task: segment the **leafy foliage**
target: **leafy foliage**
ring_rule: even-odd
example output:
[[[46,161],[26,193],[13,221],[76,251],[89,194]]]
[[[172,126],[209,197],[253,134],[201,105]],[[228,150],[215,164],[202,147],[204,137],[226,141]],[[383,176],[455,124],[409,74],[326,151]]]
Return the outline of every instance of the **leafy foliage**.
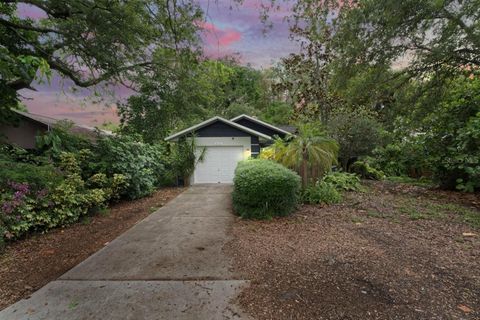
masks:
[[[404,138],[400,141],[393,142],[383,147],[379,147],[374,150],[371,163],[374,168],[381,168],[384,173],[390,176],[400,176],[405,175],[417,178],[424,175],[428,175],[431,165],[429,155],[424,143],[424,137],[420,136],[415,137]],[[362,171],[364,169],[360,168],[351,169],[351,171],[358,170]]]
[[[324,181],[320,181],[315,184],[307,187],[303,190],[302,195],[302,202],[309,204],[332,204],[339,203],[342,199],[340,192],[336,189],[334,185]]]
[[[0,69],[2,74],[0,83],[1,111],[9,110],[16,102],[18,90],[30,87],[36,76],[42,72],[49,75],[52,70],[64,77],[71,79],[78,87],[89,87],[112,79],[121,81],[133,74],[145,72],[151,64],[152,50],[160,52],[165,48],[186,48],[196,43],[198,26],[194,22],[202,18],[199,7],[191,1],[173,2],[158,0],[111,1],[107,0],[67,1],[63,0],[47,1],[20,1],[5,1],[0,6]],[[46,14],[35,19],[18,16],[17,5],[28,5]]]
[[[304,187],[320,178],[324,173],[329,171],[334,163],[337,161],[338,145],[336,141],[326,136],[319,124],[301,124],[298,129],[299,133],[286,142],[278,138],[273,145],[264,150],[260,157],[264,159],[270,159],[280,163],[289,168],[298,172],[302,178],[302,182]]]
[[[480,12],[480,7],[478,1],[438,1],[432,0],[419,2],[414,0],[403,1],[389,0],[376,0],[374,1],[360,1],[359,5],[354,5],[341,11],[336,41],[339,54],[339,61],[343,62],[342,70],[348,75],[350,67],[359,63],[366,65],[388,66],[408,56],[409,64],[402,72],[414,77],[421,77],[435,72],[456,73],[467,65],[479,65],[480,44],[478,37],[479,22],[476,18]]]
[[[335,187],[339,191],[357,191],[361,189],[360,178],[355,174],[344,172],[331,172],[323,177],[322,181]]]
[[[385,176],[383,172],[374,168],[370,166],[368,162],[364,161],[358,161],[351,165],[351,171],[357,174],[361,177],[365,179],[378,180],[383,180]]]
[[[83,216],[103,210],[108,203],[122,197],[135,198],[147,195],[167,179],[166,168],[174,172],[171,153],[165,144],[150,145],[140,142],[133,137],[117,136],[102,136],[94,145],[78,137],[73,137],[64,127],[58,126],[47,138],[43,137],[44,141],[43,148],[32,152],[14,147],[1,147],[0,152],[0,210],[0,228],[2,232],[0,238],[15,239],[33,231],[42,231],[76,222]]]
[[[236,213],[242,217],[246,218],[263,219],[269,219],[275,216],[284,216],[289,214],[296,206],[299,199],[300,183],[300,177],[292,171],[272,161],[256,159],[240,162],[235,172],[233,197],[233,206]]]
[[[125,184],[123,177],[118,175],[111,182],[104,176],[94,175],[87,184],[82,178],[80,165],[78,160],[73,153],[62,152],[60,157],[58,170],[54,170],[51,165],[41,167],[31,164],[23,163],[16,167],[11,166],[10,172],[29,170],[39,169],[35,175],[29,179],[21,177],[21,173],[13,174],[11,173],[2,178],[0,199],[2,204],[0,218],[0,229],[4,230],[2,236],[8,239],[18,238],[31,231],[38,230],[45,230],[75,222],[82,216],[105,206],[110,199],[118,197],[118,194]]]
[[[105,137],[97,141],[94,152],[94,156],[90,161],[90,172],[96,172],[103,173],[109,177],[119,174],[125,176],[127,186],[121,195],[131,199],[143,197],[152,193],[156,187],[160,186],[162,179],[166,173],[166,150],[164,145],[151,145],[140,142],[129,136],[122,136],[118,137]]]
[[[140,88],[138,94],[130,96],[127,102],[119,105],[119,112],[121,117],[122,131],[131,134],[140,134],[145,142],[154,143],[158,142],[172,132],[213,116],[222,116],[230,119],[243,113],[265,119],[272,119],[276,123],[284,124],[288,123],[291,113],[291,107],[282,103],[268,88],[268,81],[272,81],[265,74],[248,66],[242,66],[233,60],[200,60],[197,56],[187,52],[181,54],[171,51],[171,65],[159,64],[159,68],[153,68],[153,74],[139,75],[135,79]],[[163,55],[159,58],[164,59]]]
[[[36,146],[38,150],[38,153],[58,159],[61,152],[74,152],[82,149],[91,148],[91,142],[87,138],[77,134],[71,134],[70,131],[74,123],[67,121],[60,121],[56,123],[56,125],[51,127],[50,130],[40,135],[36,135]]]
[[[380,130],[381,130],[379,122],[375,118],[374,114],[365,109],[346,110],[344,109],[335,112],[329,122],[329,134],[339,143],[339,157],[344,170],[348,170],[348,166],[351,160],[370,155],[372,151],[381,141]]]

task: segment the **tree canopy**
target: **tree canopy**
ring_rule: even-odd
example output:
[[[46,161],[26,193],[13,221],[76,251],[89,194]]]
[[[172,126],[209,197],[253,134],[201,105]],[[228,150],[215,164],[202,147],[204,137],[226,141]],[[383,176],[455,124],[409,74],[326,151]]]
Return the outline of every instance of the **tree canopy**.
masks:
[[[0,84],[1,108],[4,110],[15,105],[18,97],[18,89],[31,88],[32,83],[39,74],[39,70],[45,74],[51,69],[56,73],[73,81],[77,86],[87,87],[109,81],[128,82],[129,76],[140,73],[151,65],[156,52],[161,49],[179,50],[190,47],[197,42],[197,27],[194,21],[202,18],[202,13],[197,4],[191,1],[145,0],[120,1],[116,0],[85,0],[77,1],[55,0],[8,0],[0,3],[0,67],[1,77]],[[38,18],[23,17],[18,14],[19,5],[42,12]]]

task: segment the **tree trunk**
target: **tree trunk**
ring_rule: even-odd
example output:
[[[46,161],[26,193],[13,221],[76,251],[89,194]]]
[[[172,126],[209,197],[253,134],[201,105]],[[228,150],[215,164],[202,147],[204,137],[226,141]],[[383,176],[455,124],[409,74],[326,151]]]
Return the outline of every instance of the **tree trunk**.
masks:
[[[302,155],[302,164],[301,168],[302,172],[302,182],[303,188],[306,188],[308,185],[308,158],[306,152],[304,151]]]

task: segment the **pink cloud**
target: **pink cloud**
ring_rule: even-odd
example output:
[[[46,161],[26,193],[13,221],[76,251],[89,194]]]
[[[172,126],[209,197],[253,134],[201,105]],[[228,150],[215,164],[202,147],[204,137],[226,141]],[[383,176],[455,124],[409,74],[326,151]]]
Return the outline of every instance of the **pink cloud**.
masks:
[[[202,36],[207,45],[214,46],[218,46],[227,47],[241,40],[242,38],[242,33],[235,29],[231,28],[222,29],[218,28],[215,24],[208,22],[200,22],[199,25],[204,30]]]

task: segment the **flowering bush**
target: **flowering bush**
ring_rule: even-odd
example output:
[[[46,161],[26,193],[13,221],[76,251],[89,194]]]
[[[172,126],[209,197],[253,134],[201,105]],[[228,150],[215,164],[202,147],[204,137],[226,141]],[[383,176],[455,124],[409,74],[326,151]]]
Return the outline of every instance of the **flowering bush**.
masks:
[[[51,135],[34,153],[16,147],[0,146],[0,249],[4,240],[19,238],[32,231],[42,231],[76,222],[83,216],[102,210],[111,201],[121,197],[138,198],[149,194],[164,181],[173,164],[164,144],[155,145],[142,143],[131,137],[102,137],[95,145],[73,141],[56,141],[71,138],[67,133],[59,135]]]
[[[85,181],[82,179],[80,166],[75,154],[71,153],[61,153],[59,167],[61,171],[56,173],[61,179],[56,179],[54,184],[24,181],[20,182],[8,181],[1,185],[0,196],[1,203],[0,222],[0,238],[12,239],[20,237],[28,232],[36,230],[44,230],[76,222],[80,217],[105,206],[110,199],[117,198],[127,184],[124,175],[115,174],[110,179],[103,173],[95,174]]]

